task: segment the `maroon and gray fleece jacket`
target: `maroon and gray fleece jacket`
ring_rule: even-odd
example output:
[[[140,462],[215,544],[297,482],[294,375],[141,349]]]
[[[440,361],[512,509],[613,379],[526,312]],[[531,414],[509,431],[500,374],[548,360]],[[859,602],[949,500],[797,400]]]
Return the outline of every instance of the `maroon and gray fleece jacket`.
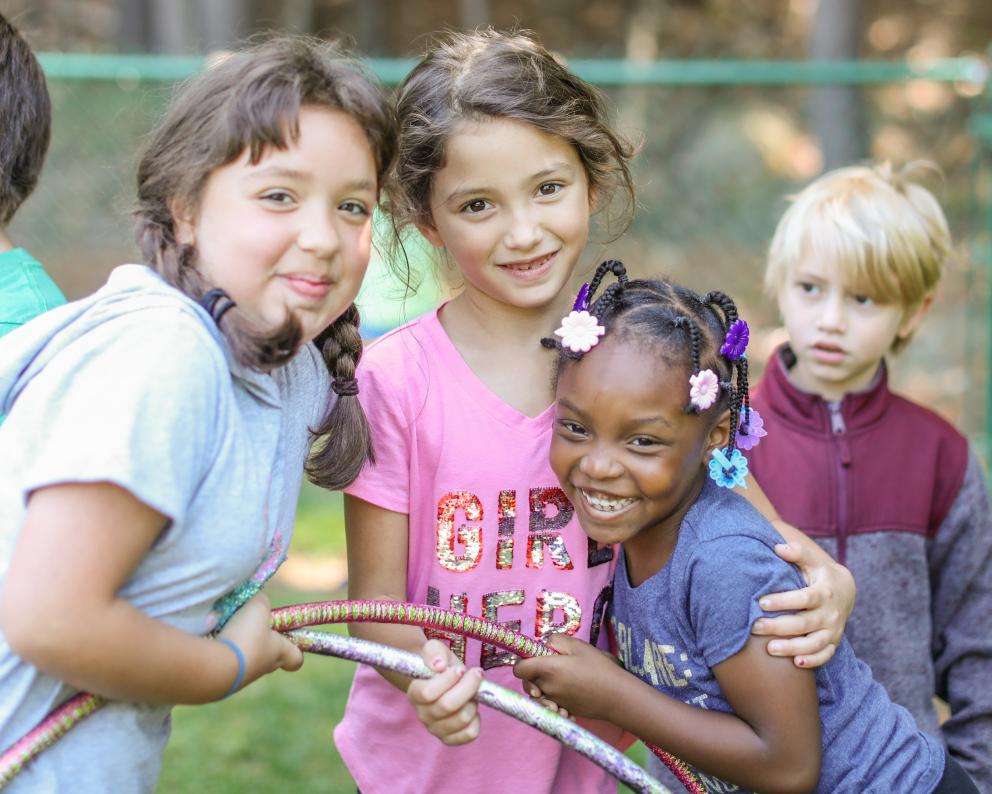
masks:
[[[983,793],[992,794],[992,521],[983,470],[961,434],[934,412],[889,392],[884,364],[874,385],[833,404],[796,388],[786,373],[796,360],[786,345],[774,353],[751,402],[760,412],[768,434],[748,455],[751,471],[783,519],[802,530],[853,572],[858,587],[857,602],[846,632],[857,655],[868,663],[893,700],[910,710],[922,730],[944,738],[951,754],[963,765]],[[932,700],[934,694],[949,702],[952,717],[940,726]]]

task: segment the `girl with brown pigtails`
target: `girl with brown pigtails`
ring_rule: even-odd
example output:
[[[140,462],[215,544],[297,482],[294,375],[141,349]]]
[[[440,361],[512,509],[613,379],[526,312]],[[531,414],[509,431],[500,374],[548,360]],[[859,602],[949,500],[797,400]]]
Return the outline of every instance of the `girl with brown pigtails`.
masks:
[[[278,668],[296,670],[302,662],[300,650],[270,627],[270,605],[259,589],[285,558],[304,467],[314,482],[330,488],[346,486],[372,454],[369,430],[357,397],[355,369],[362,350],[354,301],[369,259],[372,211],[394,154],[394,118],[381,90],[332,44],[301,38],[274,38],[230,54],[183,85],[151,139],[138,168],[137,228],[144,264],[121,265],[97,293],[42,316],[4,338],[0,350],[0,449],[0,724],[0,746],[8,747],[79,689],[99,694],[110,701],[15,777],[9,791],[150,792],[155,786],[172,704],[216,701]]]
[[[747,382],[747,327],[729,296],[715,291],[701,296],[664,280],[628,280],[623,266],[611,261],[598,271],[618,276],[594,302],[598,278],[562,322],[551,345],[559,349],[550,463],[587,536],[598,544],[620,544],[608,621],[620,660],[572,637],[554,636],[550,641],[560,654],[517,661],[513,673],[572,714],[610,722],[674,754],[692,767],[697,790],[853,794],[863,792],[978,793],[936,739],[921,732],[909,712],[895,704],[843,639],[831,660],[812,671],[766,653],[767,639],[752,634],[752,622],[768,615],[761,603],[764,592],[799,587],[799,571],[775,555],[782,536],[735,490],[748,485],[748,463],[740,448],[755,446]]]
[[[350,599],[383,598],[436,605],[502,622],[542,641],[559,632],[595,641],[609,586],[614,549],[590,543],[573,517],[575,509],[546,464],[552,432],[554,355],[539,345],[572,301],[573,279],[580,270],[594,216],[621,221],[612,231],[622,231],[633,204],[632,149],[611,127],[603,97],[528,35],[489,30],[441,36],[397,89],[398,157],[386,204],[398,228],[423,235],[460,285],[449,302],[370,344],[359,369],[361,395],[376,441],[376,459],[345,492]],[[354,635],[419,652],[438,675],[426,682],[360,667],[334,741],[363,794],[445,791],[461,786],[476,792],[606,792],[616,788],[611,779],[576,754],[498,713],[480,714],[473,699],[482,677],[513,687],[514,656],[483,643],[406,626],[357,624],[349,628]],[[850,576],[797,532],[783,552],[812,572],[811,586],[769,596],[774,610],[804,610],[764,621],[763,631],[778,635],[769,650],[804,664],[821,664],[838,640],[854,597]]]

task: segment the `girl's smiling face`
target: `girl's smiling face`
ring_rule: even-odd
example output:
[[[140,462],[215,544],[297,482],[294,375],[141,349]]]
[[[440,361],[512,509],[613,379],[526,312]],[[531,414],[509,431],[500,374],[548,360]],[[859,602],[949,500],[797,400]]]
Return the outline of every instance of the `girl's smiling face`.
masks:
[[[345,311],[355,298],[370,258],[371,216],[378,196],[376,163],[364,131],[352,117],[342,112],[319,107],[304,106],[298,115],[299,135],[286,149],[269,147],[257,163],[250,162],[247,150],[236,160],[211,172],[197,206],[192,212],[176,207],[178,240],[197,247],[197,268],[210,283],[225,290],[243,311],[265,327],[278,328],[290,313],[301,323],[304,342],[312,339]]]
[[[434,176],[431,194],[431,224],[419,227],[431,243],[445,248],[463,275],[467,291],[512,306],[528,309],[547,305],[564,290],[588,239],[591,206],[589,180],[575,147],[560,137],[545,133],[526,123],[508,119],[493,119],[462,123],[446,144],[444,166]]]
[[[673,541],[682,518],[700,491],[706,475],[704,465],[713,448],[727,444],[730,419],[725,411],[720,417],[713,409],[694,416],[684,412],[690,389],[688,367],[662,354],[663,348],[637,340],[615,330],[578,361],[565,364],[558,379],[555,424],[550,456],[551,465],[573,505],[585,533],[602,544],[625,543],[628,549],[655,546],[666,537]]]

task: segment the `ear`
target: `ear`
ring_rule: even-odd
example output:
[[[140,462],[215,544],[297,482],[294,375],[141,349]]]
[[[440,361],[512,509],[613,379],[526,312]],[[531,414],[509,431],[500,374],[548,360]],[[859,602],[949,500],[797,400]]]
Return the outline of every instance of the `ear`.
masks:
[[[168,201],[169,208],[174,220],[176,241],[183,245],[195,246],[195,215],[185,202],[177,198],[173,198]]]
[[[915,309],[908,310],[905,314],[897,334],[897,338],[901,340],[907,339],[916,329],[926,315],[933,304],[935,296],[932,292],[926,295]]]
[[[709,432],[707,440],[705,453],[707,460],[714,449],[726,447],[729,441],[730,433],[730,409],[725,409]]]
[[[444,243],[433,223],[433,218],[428,218],[423,221],[415,224],[417,228],[426,240],[432,245],[437,248],[444,248]]]

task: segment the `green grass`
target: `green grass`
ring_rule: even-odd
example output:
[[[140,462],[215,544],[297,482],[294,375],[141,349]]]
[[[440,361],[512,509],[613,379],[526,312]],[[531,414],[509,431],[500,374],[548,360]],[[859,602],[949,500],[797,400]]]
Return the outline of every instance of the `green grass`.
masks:
[[[290,791],[319,794],[355,791],[355,786],[334,745],[331,731],[342,716],[355,665],[344,660],[310,655],[298,673],[277,672],[262,679],[227,700],[199,707],[177,707],[173,712],[173,734],[165,754],[158,792],[199,794],[275,794]],[[314,600],[313,594],[269,588],[270,598],[278,605]],[[334,626],[332,630],[343,633],[345,626]],[[330,597],[345,597],[342,592]]]
[[[173,712],[173,733],[164,758],[158,791],[163,794],[281,794],[286,791],[307,794],[354,794],[356,787],[333,743],[332,730],[342,716],[356,665],[340,659],[310,655],[301,670],[295,673],[275,672],[225,701],[196,707],[177,707]],[[341,496],[306,485],[302,491],[291,555],[343,556],[345,547]],[[272,584],[266,591],[275,606],[346,596],[344,592],[311,594]],[[637,744],[627,754],[643,766],[645,758],[643,745]],[[334,626],[330,630],[344,634],[345,626]],[[466,780],[463,791],[471,792],[471,782]]]

